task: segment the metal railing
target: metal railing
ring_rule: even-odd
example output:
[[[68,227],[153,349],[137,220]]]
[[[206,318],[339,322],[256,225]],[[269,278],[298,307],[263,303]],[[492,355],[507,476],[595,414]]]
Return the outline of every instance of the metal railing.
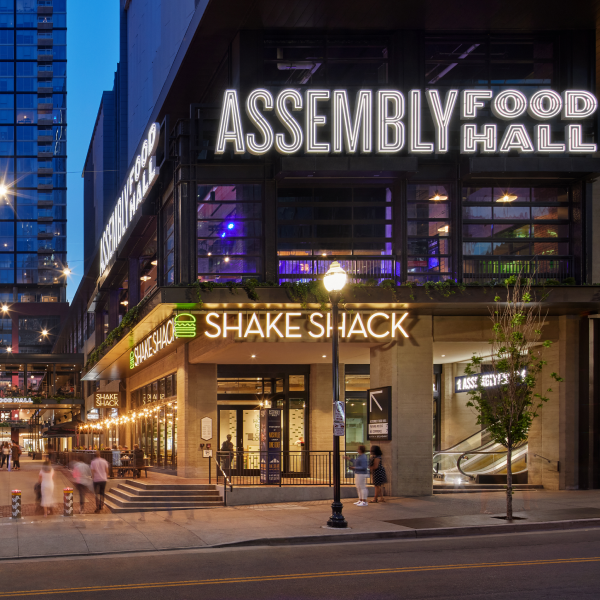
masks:
[[[505,279],[511,276],[521,276],[531,279],[534,284],[542,284],[549,280],[556,280],[560,281],[573,276],[573,261],[571,257],[543,258],[517,258],[513,256],[495,256],[487,258],[463,258],[463,283],[476,282],[481,283]]]
[[[278,482],[270,485],[287,486],[333,486],[333,464],[334,458],[333,451],[288,451],[281,453],[281,475]],[[227,483],[231,490],[234,486],[249,486],[260,485],[260,471],[261,457],[266,458],[268,452],[252,451],[236,451],[228,452],[218,451],[214,459],[217,465],[215,480],[217,485]],[[340,461],[341,485],[355,485],[354,471],[350,468],[357,453],[353,452],[341,453]],[[213,475],[209,470],[209,483],[213,483]],[[370,475],[366,481],[370,485]]]

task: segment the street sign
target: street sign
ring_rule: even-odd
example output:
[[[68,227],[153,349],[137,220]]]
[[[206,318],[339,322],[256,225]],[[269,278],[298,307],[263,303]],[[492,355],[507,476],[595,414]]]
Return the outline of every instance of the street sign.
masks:
[[[334,430],[333,432],[334,436],[343,437],[345,436],[345,407],[343,402],[337,401],[334,405],[334,415],[333,426]]]
[[[367,435],[367,440],[392,440],[391,421],[391,415],[392,411],[391,404],[391,386],[387,386],[368,390]]]

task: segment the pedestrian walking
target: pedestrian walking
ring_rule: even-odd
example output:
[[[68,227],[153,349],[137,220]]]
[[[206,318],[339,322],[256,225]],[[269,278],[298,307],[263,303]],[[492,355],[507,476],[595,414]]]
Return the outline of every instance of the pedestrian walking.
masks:
[[[352,462],[350,469],[354,470],[355,480],[358,496],[358,502],[354,503],[358,506],[368,506],[367,497],[368,499],[368,492],[366,484],[366,481],[369,470],[367,458],[365,453],[367,448],[363,445],[358,446],[358,453],[356,457]]]
[[[372,477],[372,481],[375,487],[374,499],[370,503],[378,503],[378,496],[382,502],[385,502],[383,495],[383,486],[387,481],[387,475],[382,460],[382,452],[379,446],[372,446],[370,450],[371,459],[370,466]]]
[[[12,457],[12,461],[13,465],[12,466],[13,470],[20,470],[20,456],[22,453],[22,451],[19,445],[15,443],[14,442],[11,449]]]
[[[51,508],[53,503],[54,483],[53,479],[54,471],[49,460],[48,459],[44,461],[42,468],[39,473],[39,479],[41,498],[41,505],[44,511],[44,517],[48,517],[48,508]]]
[[[75,463],[73,469],[73,479],[75,487],[79,494],[80,506],[80,514],[84,512],[85,498],[85,492],[86,488],[93,489],[91,471],[89,466],[82,461],[75,459]]]
[[[9,465],[10,455],[10,450],[7,442],[2,443],[2,450],[0,468],[3,468],[5,463],[6,463],[8,469]]]
[[[104,505],[104,499],[106,483],[108,479],[109,470],[109,466],[106,460],[102,458],[99,449],[96,452],[96,458],[91,462],[90,469],[91,470],[96,500],[96,508],[95,513],[100,513]]]

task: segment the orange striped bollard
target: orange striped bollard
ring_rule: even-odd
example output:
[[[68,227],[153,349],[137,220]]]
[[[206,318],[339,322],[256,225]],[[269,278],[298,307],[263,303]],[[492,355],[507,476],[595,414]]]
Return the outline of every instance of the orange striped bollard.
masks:
[[[63,489],[64,497],[64,515],[62,516],[68,517],[73,516],[73,488],[67,487]]]
[[[12,513],[11,515],[13,519],[22,519],[22,501],[21,490],[16,490],[12,490]]]

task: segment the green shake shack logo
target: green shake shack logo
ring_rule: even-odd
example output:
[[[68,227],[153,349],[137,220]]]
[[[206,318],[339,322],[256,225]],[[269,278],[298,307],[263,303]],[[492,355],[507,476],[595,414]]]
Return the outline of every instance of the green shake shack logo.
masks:
[[[194,338],[196,335],[196,318],[192,314],[186,313],[178,314],[174,319],[175,336],[177,339],[186,338]]]

